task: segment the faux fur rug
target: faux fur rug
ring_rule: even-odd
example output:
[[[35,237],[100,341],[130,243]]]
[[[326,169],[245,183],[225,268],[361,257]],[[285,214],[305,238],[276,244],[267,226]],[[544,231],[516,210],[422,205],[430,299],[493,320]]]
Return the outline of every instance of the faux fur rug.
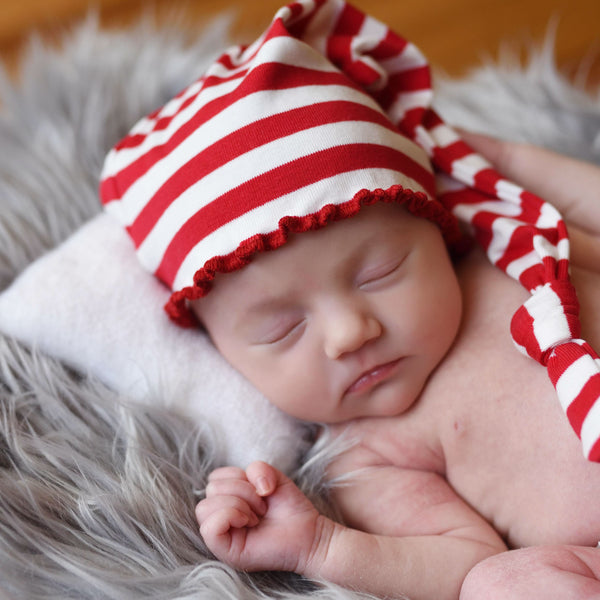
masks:
[[[211,431],[159,407],[140,406],[55,360],[0,335],[0,599],[205,599],[312,598],[350,600],[358,595],[329,585],[319,585],[286,574],[241,575],[210,559],[200,538],[192,511],[218,453]],[[4,289],[28,264],[60,242],[99,211],[97,181],[105,152],[142,116],[162,104],[204,71],[209,61],[229,45],[226,19],[208,27],[193,43],[185,44],[176,29],[157,31],[145,24],[125,32],[102,32],[92,20],[68,35],[59,51],[34,43],[24,58],[17,83],[0,73],[0,290]],[[600,164],[600,95],[588,94],[568,83],[554,68],[550,42],[545,48],[533,51],[528,65],[522,68],[511,62],[485,65],[460,82],[439,77],[437,109],[450,123],[515,139],[527,140]],[[320,485],[321,458],[331,449],[315,448],[296,476],[307,493],[320,500],[325,494]],[[40,312],[53,307],[39,305]]]

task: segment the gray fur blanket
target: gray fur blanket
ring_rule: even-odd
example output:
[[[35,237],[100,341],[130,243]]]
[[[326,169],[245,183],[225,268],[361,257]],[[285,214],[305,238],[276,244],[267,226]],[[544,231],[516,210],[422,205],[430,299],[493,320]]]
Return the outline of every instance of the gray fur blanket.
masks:
[[[199,535],[193,510],[219,451],[209,428],[188,421],[158,404],[143,406],[51,357],[5,336],[0,336],[0,598],[24,600],[77,598],[87,600],[278,598],[290,599],[312,597],[328,600],[358,598],[354,593],[285,574],[239,574],[211,559]],[[0,292],[30,263],[61,242],[98,212],[97,183],[105,152],[142,116],[159,106],[202,73],[209,60],[228,45],[227,21],[218,21],[187,45],[175,29],[156,31],[145,24],[123,32],[104,32],[91,20],[76,29],[56,51],[34,42],[22,63],[17,83],[0,72]],[[449,123],[538,144],[600,163],[600,98],[570,85],[555,69],[550,44],[532,53],[528,66],[486,64],[458,82],[439,77],[437,108]],[[298,468],[296,476],[302,487],[326,506],[326,491],[320,486],[320,458],[330,450],[326,447],[313,450],[307,466]],[[51,310],[45,301],[37,310]]]

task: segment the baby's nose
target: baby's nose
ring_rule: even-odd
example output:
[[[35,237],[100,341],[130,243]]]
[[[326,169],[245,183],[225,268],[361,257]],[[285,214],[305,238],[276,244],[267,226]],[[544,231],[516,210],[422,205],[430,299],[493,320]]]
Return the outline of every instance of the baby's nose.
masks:
[[[333,360],[339,359],[344,355],[358,350],[366,343],[380,336],[382,332],[382,326],[377,318],[365,311],[352,307],[344,306],[337,309],[334,315],[327,319],[326,326],[324,348],[326,356]]]

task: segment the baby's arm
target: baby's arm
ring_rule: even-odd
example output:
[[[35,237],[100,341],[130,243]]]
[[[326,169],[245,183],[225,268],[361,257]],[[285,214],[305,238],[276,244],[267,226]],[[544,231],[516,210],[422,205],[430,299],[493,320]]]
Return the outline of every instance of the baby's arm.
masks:
[[[197,515],[205,541],[218,558],[241,570],[290,570],[309,577],[327,580],[347,587],[394,598],[404,594],[414,599],[427,598],[438,600],[458,597],[462,582],[469,570],[481,560],[506,548],[490,526],[456,496],[442,478],[434,475],[421,482],[416,474],[391,467],[375,468],[370,476],[355,485],[339,489],[348,491],[336,494],[344,514],[358,522],[368,522],[369,513],[378,524],[384,512],[391,526],[387,535],[345,527],[319,514],[310,502],[287,477],[264,463],[253,463],[246,472],[239,469],[218,470],[211,476],[206,499],[197,506]],[[403,503],[405,494],[413,495],[413,502]]]

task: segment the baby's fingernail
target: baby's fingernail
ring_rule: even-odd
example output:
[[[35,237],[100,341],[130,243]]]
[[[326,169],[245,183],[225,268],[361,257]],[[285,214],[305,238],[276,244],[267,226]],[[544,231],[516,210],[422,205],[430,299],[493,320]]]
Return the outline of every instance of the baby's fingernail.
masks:
[[[259,495],[263,496],[269,494],[270,490],[270,486],[268,481],[266,477],[262,476],[257,479],[256,485],[256,489]]]

